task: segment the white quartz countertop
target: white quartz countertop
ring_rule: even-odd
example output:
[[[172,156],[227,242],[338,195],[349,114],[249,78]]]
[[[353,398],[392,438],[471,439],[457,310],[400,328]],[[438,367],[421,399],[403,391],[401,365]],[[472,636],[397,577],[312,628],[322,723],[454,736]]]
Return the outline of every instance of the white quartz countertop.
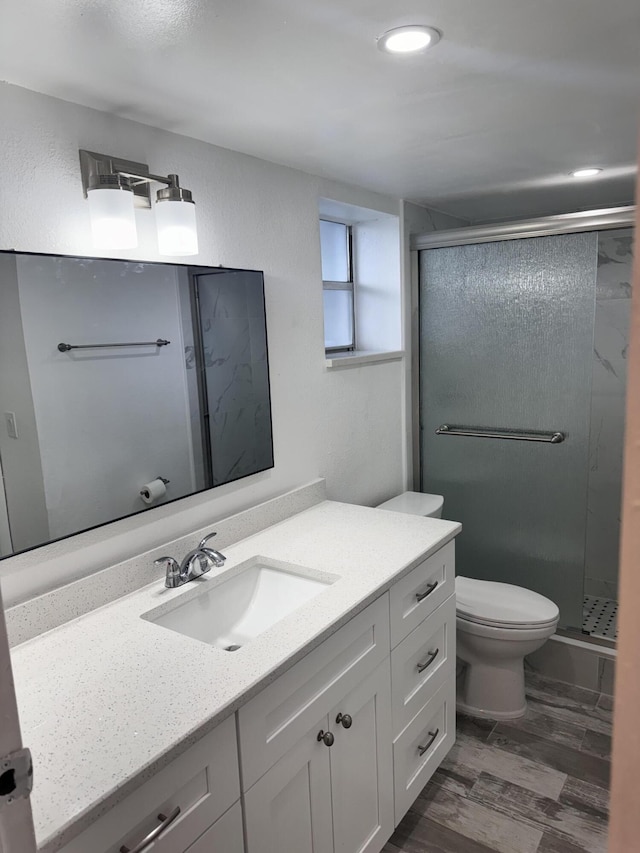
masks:
[[[39,849],[47,852],[57,850],[206,733],[391,586],[393,582],[454,537],[461,528],[457,523],[326,501],[225,549],[226,566],[176,590],[165,590],[160,569],[157,582],[15,648],[12,657],[24,744],[31,749],[34,761],[33,812]],[[194,587],[219,583],[222,575],[255,556],[340,576],[320,594],[236,652],[229,653],[144,620],[141,615],[171,600],[194,594]]]

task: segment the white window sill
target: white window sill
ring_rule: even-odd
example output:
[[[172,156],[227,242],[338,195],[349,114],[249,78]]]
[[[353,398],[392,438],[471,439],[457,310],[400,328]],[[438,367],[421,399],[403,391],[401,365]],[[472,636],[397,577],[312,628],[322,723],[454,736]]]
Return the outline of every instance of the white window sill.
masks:
[[[384,351],[380,352],[372,351],[351,351],[353,352],[335,353],[327,355],[325,361],[325,366],[329,369],[353,367],[373,363],[392,361],[404,359],[405,351]]]

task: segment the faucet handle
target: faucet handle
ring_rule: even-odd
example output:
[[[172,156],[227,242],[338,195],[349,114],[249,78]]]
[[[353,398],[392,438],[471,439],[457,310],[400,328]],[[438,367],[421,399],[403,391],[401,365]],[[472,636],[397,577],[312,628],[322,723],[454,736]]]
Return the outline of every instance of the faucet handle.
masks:
[[[206,543],[211,539],[217,535],[216,532],[212,532],[203,538],[197,548],[204,553],[209,560],[217,567],[223,567],[226,557],[218,551],[210,548],[206,547]]]
[[[198,548],[201,549],[205,547],[207,542],[218,534],[214,531],[204,537],[200,542]]]
[[[163,556],[154,561],[154,566],[166,566],[165,588],[174,588],[180,585],[180,567],[174,558],[169,556]]]

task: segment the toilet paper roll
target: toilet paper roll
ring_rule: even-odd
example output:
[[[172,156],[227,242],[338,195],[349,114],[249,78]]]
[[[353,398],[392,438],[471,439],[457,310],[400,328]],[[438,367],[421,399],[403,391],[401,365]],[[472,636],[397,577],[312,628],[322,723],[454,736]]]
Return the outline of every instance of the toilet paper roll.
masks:
[[[161,498],[166,494],[166,485],[162,478],[158,478],[144,485],[140,491],[141,498],[145,504],[151,504]]]

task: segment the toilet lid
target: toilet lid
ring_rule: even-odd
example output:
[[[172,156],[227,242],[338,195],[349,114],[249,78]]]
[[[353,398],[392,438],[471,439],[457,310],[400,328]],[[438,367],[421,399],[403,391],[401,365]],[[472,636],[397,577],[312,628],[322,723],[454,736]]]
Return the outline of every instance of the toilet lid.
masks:
[[[391,511],[422,516],[430,516],[442,510],[444,500],[443,496],[438,495],[407,491],[379,505],[377,508]]]
[[[460,577],[456,577],[456,606],[458,617],[490,625],[534,626],[551,624],[559,618],[559,610],[555,603],[540,594],[518,586],[507,584]]]

